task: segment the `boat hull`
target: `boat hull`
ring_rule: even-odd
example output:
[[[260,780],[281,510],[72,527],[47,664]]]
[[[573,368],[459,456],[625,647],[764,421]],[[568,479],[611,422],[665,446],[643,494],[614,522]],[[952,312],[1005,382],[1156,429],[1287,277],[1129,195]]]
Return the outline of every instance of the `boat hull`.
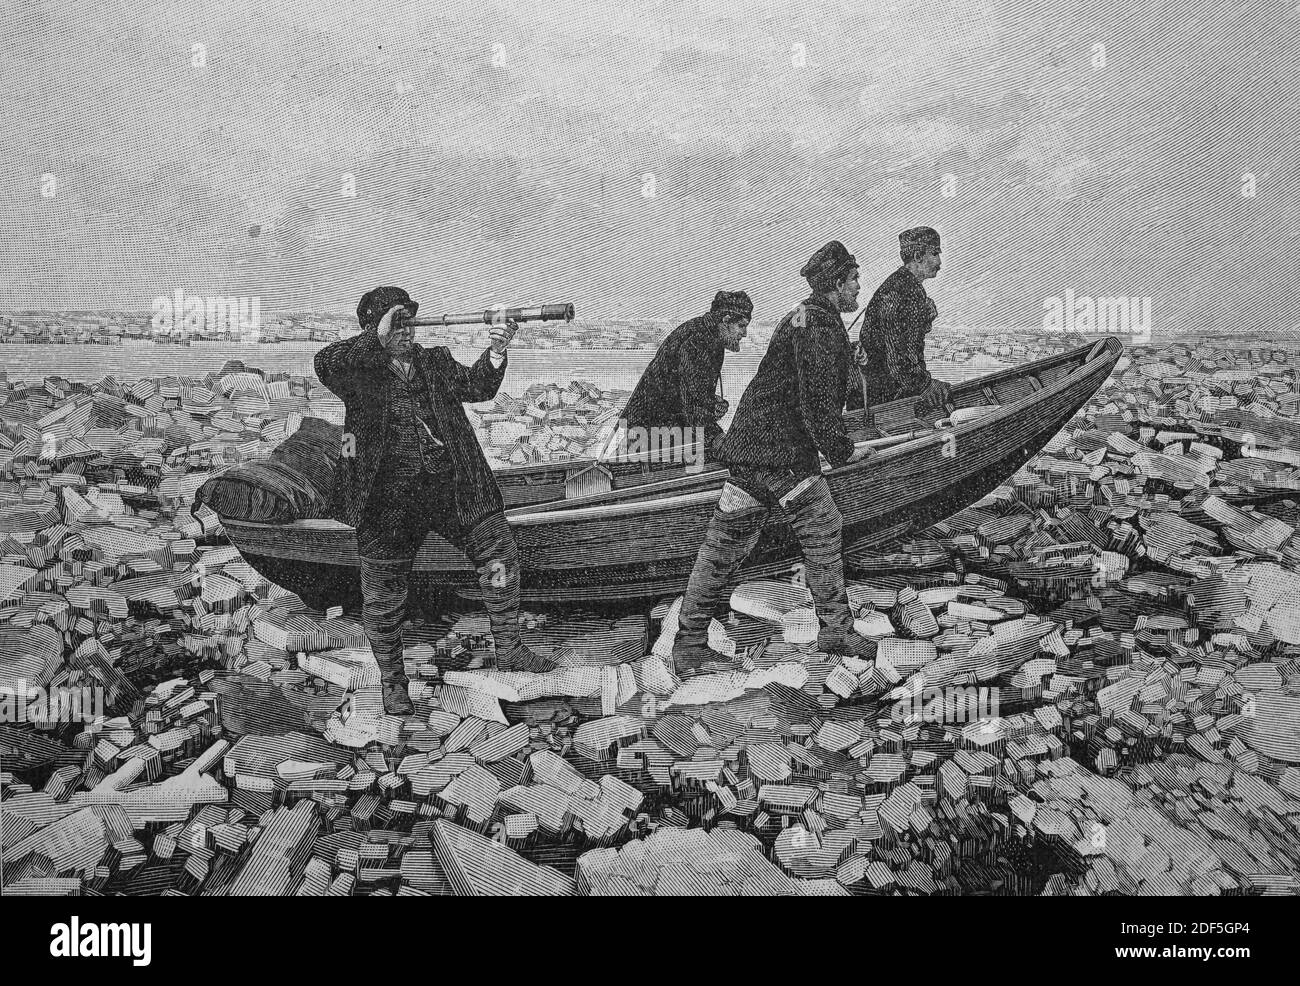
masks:
[[[975,407],[995,396],[1001,406],[983,417],[887,448],[871,458],[825,473],[843,517],[847,557],[882,542],[918,532],[972,504],[1010,477],[1066,424],[1108,377],[1123,347],[1110,338],[1065,355],[967,382],[953,391],[956,407]],[[686,488],[690,491],[646,500],[568,509],[561,504],[511,515],[522,558],[521,597],[525,603],[618,602],[682,593],[726,474],[718,472],[716,480]],[[224,529],[246,560],[268,578],[300,595],[313,608],[360,603],[354,530],[331,521],[308,521],[276,526],[227,521]],[[478,578],[466,557],[439,535],[430,535],[417,555],[411,577],[412,592],[434,606],[450,595],[475,596]],[[775,510],[754,552],[736,576],[736,581],[791,573],[802,556],[796,538],[780,512]],[[906,413],[894,405],[874,409],[877,423]]]

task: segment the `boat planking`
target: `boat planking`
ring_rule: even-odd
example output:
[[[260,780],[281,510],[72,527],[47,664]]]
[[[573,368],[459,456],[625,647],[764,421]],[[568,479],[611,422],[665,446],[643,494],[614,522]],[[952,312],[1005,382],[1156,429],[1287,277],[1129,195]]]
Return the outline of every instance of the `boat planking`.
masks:
[[[878,447],[876,455],[824,472],[843,517],[846,561],[875,546],[919,531],[969,506],[1009,478],[1071,420],[1110,375],[1124,348],[1111,336],[1093,344],[962,382],[951,389],[950,408],[990,408],[984,415],[947,428],[914,417],[915,398],[907,399],[844,415],[851,438]],[[613,489],[566,500],[564,478],[592,462],[501,469],[502,488],[528,491],[507,499],[507,515],[518,540],[522,562],[521,599],[526,603],[619,603],[682,593],[728,472],[715,464],[695,473],[664,467],[645,459],[609,464]],[[299,594],[312,608],[358,605],[360,598],[355,531],[332,520],[307,520],[275,525],[222,519],[226,535],[248,563],[273,582]],[[477,574],[464,554],[437,534],[430,534],[414,560],[411,576],[412,598],[430,604],[451,595],[475,599]],[[795,536],[786,521],[775,515],[735,580],[789,576],[802,557]]]

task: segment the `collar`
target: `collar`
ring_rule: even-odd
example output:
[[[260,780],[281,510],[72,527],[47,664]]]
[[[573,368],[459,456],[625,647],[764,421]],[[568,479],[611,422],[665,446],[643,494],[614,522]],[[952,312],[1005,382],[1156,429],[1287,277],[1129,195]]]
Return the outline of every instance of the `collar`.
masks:
[[[906,273],[911,283],[920,288],[923,293],[925,293],[925,289],[924,282],[911,271],[906,265],[901,265],[899,270]]]
[[[720,341],[720,332],[722,321],[721,317],[717,314],[711,311],[705,313],[702,317],[700,323],[705,330],[713,338]]]
[[[394,357],[389,357],[386,365],[390,373],[403,380],[409,385],[416,385],[421,388],[427,388],[428,384],[424,368],[419,357],[419,350],[412,349],[409,360],[403,367]]]
[[[806,307],[813,307],[825,312],[831,314],[843,325],[843,314],[833,305],[822,297],[814,294],[806,298],[802,304]]]
[[[407,365],[415,365],[422,347],[413,344],[411,348],[408,350],[405,358]],[[385,351],[384,356],[390,366],[397,361],[397,357],[390,354]]]

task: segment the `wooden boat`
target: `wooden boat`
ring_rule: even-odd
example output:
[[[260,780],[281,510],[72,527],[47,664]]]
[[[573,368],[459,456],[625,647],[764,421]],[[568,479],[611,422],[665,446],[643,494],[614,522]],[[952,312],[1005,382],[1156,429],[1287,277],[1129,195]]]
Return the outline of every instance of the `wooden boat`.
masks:
[[[976,378],[953,387],[950,406],[971,419],[947,428],[914,417],[915,398],[872,407],[865,423],[862,410],[844,415],[852,438],[878,447],[876,455],[825,473],[843,517],[846,557],[895,538],[917,532],[975,502],[1012,475],[1072,418],[1109,376],[1124,347],[1113,337],[1018,367]],[[525,603],[579,602],[588,604],[661,597],[682,592],[727,472],[715,464],[693,474],[680,469],[659,471],[643,460],[613,464],[614,488],[564,499],[564,480],[593,462],[504,470],[501,478],[527,494],[507,499],[507,514],[517,536],[523,561],[522,596]],[[274,525],[225,520],[225,532],[246,560],[267,578],[301,595],[313,608],[359,602],[355,530],[329,519]],[[475,597],[477,576],[467,558],[443,538],[431,534],[422,546],[412,568],[412,595],[430,602],[447,594]],[[789,526],[776,514],[736,580],[788,574],[801,557],[797,542]]]

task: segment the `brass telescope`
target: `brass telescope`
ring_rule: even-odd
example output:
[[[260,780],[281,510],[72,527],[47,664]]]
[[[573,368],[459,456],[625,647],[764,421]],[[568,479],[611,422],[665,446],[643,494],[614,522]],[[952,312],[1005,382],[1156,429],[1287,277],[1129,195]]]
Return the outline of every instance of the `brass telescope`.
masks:
[[[425,316],[407,319],[404,324],[414,327],[478,324],[496,325],[511,320],[518,322],[541,321],[572,321],[576,315],[573,303],[562,303],[530,307],[519,307],[515,308],[497,307],[477,312],[446,314],[439,316]]]

